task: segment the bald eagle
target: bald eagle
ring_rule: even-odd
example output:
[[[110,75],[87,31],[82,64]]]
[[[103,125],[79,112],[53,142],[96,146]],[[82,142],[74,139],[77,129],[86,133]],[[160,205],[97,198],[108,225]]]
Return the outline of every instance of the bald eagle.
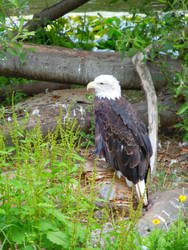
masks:
[[[136,191],[139,201],[143,195],[143,202],[146,207],[148,204],[148,195],[146,191],[146,182],[150,165],[150,158],[152,154],[152,147],[147,132],[146,127],[133,107],[125,98],[121,96],[121,89],[118,80],[111,75],[100,75],[87,85],[87,90],[91,89],[95,90],[94,108],[95,114],[95,136],[96,154],[102,154],[109,165],[115,170],[116,170],[119,177],[123,175],[129,187],[135,185],[136,187]]]

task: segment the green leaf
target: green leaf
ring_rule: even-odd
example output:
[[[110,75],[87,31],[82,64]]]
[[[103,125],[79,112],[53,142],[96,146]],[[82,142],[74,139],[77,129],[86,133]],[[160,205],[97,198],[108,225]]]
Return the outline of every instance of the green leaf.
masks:
[[[7,50],[7,52],[14,56],[17,56],[18,54],[18,52],[14,49],[10,47],[8,47]]]
[[[25,183],[20,180],[15,179],[11,179],[13,180],[10,180],[10,182],[13,186],[19,190],[23,188],[25,185]]]
[[[6,53],[4,51],[0,51],[0,59],[2,59],[6,58]]]
[[[38,203],[38,207],[43,208],[53,208],[53,205],[52,204],[44,203]]]
[[[86,160],[82,157],[76,154],[71,155],[73,156],[73,158],[77,160],[82,162],[86,162]]]
[[[13,151],[15,151],[15,147],[11,146],[8,146],[7,148],[7,152],[10,153]]]
[[[16,6],[17,8],[18,6],[18,1],[16,0],[9,0],[9,2]]]
[[[38,227],[39,230],[43,232],[51,231],[55,231],[59,229],[53,224],[51,223],[53,222],[48,221],[44,221],[40,223]]]
[[[100,25],[96,25],[92,30],[92,32],[97,31],[102,29],[101,23]]]
[[[112,38],[114,30],[113,29],[109,29],[108,34],[107,32],[108,36],[109,39]]]
[[[12,231],[11,239],[15,242],[19,244],[23,243],[25,239],[25,234],[24,230],[20,229],[22,228],[14,227]]]
[[[56,210],[54,211],[53,209],[53,214],[58,220],[64,224],[68,223],[67,222],[67,217],[60,212],[61,211]]]
[[[180,108],[177,113],[179,115],[185,112],[188,108],[188,103],[184,103]]]
[[[19,50],[23,49],[22,48],[22,44],[14,42],[15,43],[12,43],[13,46]]]
[[[20,1],[19,2],[19,8],[22,9],[26,6],[27,6],[27,5],[29,1],[27,0],[22,0]]]
[[[188,141],[188,132],[186,132],[183,137],[184,142],[185,141]]]
[[[4,209],[0,208],[0,213],[1,215],[5,215],[6,213],[6,211]]]
[[[18,32],[20,33],[22,30],[24,22],[24,20],[23,15],[20,19],[20,22]]]
[[[184,126],[183,125],[182,123],[178,123],[174,125],[175,128],[179,128]]]
[[[9,152],[0,150],[0,154],[5,155],[11,154]]]
[[[137,52],[137,50],[132,48],[128,50],[130,51],[127,52],[127,56],[130,57],[134,56]]]
[[[71,237],[65,233],[61,232],[62,231],[58,231],[56,232],[48,232],[47,234],[47,238],[52,242],[63,247],[64,249],[68,249],[70,245],[70,241],[69,237]]]
[[[28,51],[35,52],[37,52],[36,48],[24,48]]]
[[[33,250],[34,248],[33,247],[28,245],[29,246],[25,246],[22,248],[19,249],[21,250]]]
[[[25,62],[26,56],[26,52],[22,52],[21,54],[20,52],[20,60],[22,64]]]
[[[187,52],[184,56],[184,60],[188,60],[188,54]]]

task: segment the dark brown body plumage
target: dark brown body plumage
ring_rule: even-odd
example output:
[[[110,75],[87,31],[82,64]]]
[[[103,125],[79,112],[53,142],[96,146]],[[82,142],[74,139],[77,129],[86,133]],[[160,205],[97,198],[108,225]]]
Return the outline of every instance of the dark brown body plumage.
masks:
[[[150,158],[152,154],[152,149],[145,125],[144,124],[139,117],[136,111],[132,106],[126,99],[122,97],[114,100],[105,98],[101,98],[95,97],[94,110],[95,108],[95,133],[96,153],[102,153],[109,164],[112,167],[116,170],[120,171],[127,179],[135,184],[139,181],[147,178],[148,171],[150,167]]]

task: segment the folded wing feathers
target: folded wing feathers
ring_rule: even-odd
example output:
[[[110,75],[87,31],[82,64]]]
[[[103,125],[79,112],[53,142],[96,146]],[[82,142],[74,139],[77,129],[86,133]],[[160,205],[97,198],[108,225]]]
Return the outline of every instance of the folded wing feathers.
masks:
[[[149,167],[149,159],[152,153],[151,146],[147,133],[145,126],[141,120],[137,116],[136,111],[132,107],[125,99],[121,98],[118,102],[116,101],[109,102],[101,107],[99,104],[99,108],[104,112],[96,114],[96,116],[101,118],[98,121],[96,118],[96,122],[102,131],[99,132],[102,133],[104,155],[106,159],[112,167],[118,171],[120,171],[126,176],[128,180],[136,184],[137,182],[137,190],[138,196],[143,195],[143,191],[145,188],[143,183],[147,176],[147,172]],[[110,119],[105,116],[108,111],[108,115]],[[112,108],[108,108],[110,103],[111,107]],[[146,203],[146,198],[144,202]]]

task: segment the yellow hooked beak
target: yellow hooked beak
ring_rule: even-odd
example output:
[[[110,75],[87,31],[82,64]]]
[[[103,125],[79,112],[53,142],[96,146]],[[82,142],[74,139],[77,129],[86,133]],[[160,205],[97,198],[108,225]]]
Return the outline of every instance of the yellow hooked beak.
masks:
[[[93,82],[88,83],[87,87],[87,91],[91,89],[95,89],[96,88],[96,84],[93,80]]]

